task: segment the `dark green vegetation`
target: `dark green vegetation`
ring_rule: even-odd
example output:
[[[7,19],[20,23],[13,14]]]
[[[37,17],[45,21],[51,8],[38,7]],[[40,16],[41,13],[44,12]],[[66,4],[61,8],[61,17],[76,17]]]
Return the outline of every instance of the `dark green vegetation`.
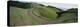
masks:
[[[78,12],[77,8],[73,8],[69,9],[68,11],[65,11],[67,12],[62,14],[66,15],[62,18],[68,18],[62,22],[64,22],[67,23],[65,22],[70,22],[68,23],[73,22],[77,22],[78,20]]]
[[[28,9],[26,8],[31,8],[31,3],[24,3],[17,1],[10,1],[8,2],[9,6],[12,6],[21,8]]]
[[[75,23],[73,22],[78,22],[77,19],[78,21],[77,15],[78,17],[77,12],[78,14],[78,9],[76,8],[72,8],[66,11],[62,11],[61,9],[51,6],[45,6],[41,4],[33,3],[28,2],[30,3],[24,3],[16,1],[9,1],[10,9],[10,25],[13,26],[18,26],[22,25],[20,26],[25,25],[31,25],[44,24],[49,24],[53,23],[51,24],[60,23],[73,23],[71,22]]]

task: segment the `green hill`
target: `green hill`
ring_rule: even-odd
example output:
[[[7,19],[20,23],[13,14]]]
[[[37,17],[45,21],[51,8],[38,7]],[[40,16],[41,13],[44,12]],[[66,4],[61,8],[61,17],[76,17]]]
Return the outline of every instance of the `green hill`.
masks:
[[[45,6],[37,3],[28,3],[27,5],[26,3],[21,3],[21,2],[10,2],[14,4],[10,4],[10,24],[11,26],[18,26],[21,25],[22,26],[22,25],[39,25],[39,24],[49,24],[52,23],[52,24],[55,24],[55,23],[63,23],[63,22],[77,22],[77,11],[72,9],[67,11],[62,11],[62,10],[60,10],[59,8],[53,7],[52,6]],[[57,14],[59,12],[59,14]],[[60,16],[59,18],[58,16]],[[73,18],[73,17],[75,17]],[[26,5],[26,6],[25,6]],[[29,7],[28,7],[29,6]],[[76,11],[76,12],[75,11]],[[60,14],[60,15],[59,15]],[[58,18],[57,17],[58,17]]]

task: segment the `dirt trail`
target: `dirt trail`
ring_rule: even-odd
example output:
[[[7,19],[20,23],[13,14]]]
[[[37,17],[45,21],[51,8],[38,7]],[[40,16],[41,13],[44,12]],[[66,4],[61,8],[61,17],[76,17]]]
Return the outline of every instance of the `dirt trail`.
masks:
[[[62,22],[64,19],[65,18],[61,18],[53,21],[46,21],[48,20],[44,18],[44,19],[39,17],[32,14],[32,10],[29,10],[28,13],[28,15],[32,16],[32,20],[37,20],[41,22],[38,24],[48,24],[53,23],[53,24]],[[37,23],[37,22],[36,21],[36,23]]]
[[[40,24],[42,24],[48,22],[48,21],[44,19],[40,19],[42,18],[36,16],[32,14],[32,9],[28,10],[28,15],[32,16],[32,20],[35,20],[39,21],[39,23]],[[38,23],[38,22],[35,22],[37,23]],[[33,22],[34,21],[32,21],[32,22]]]

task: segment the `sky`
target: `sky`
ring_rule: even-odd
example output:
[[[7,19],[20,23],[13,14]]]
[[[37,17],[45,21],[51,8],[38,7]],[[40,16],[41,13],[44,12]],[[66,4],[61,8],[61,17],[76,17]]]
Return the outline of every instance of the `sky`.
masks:
[[[13,0],[15,1],[26,2],[35,2],[41,4],[43,4],[47,6],[47,5],[54,6],[61,9],[65,11],[71,8],[78,8],[78,5],[73,3],[56,3],[55,1],[49,0]],[[73,1],[74,1],[75,0],[73,0]],[[59,1],[58,0],[58,2],[59,2]]]

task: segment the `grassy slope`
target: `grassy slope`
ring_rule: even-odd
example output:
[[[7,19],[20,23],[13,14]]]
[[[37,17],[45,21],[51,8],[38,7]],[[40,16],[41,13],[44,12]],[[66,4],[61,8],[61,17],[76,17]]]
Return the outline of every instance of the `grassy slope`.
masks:
[[[39,8],[38,11],[39,11],[41,16],[45,17],[51,20],[52,18],[52,20],[56,19],[57,16],[56,11],[51,10],[50,8],[44,8],[46,7],[42,8]]]
[[[31,7],[32,5],[29,4],[29,5],[26,5],[26,4],[23,5],[22,3],[17,5],[15,4],[17,6],[20,6],[20,8],[17,8],[17,7],[10,7],[10,25],[35,25],[35,24],[46,24],[46,22],[49,22],[49,23],[57,23],[58,22],[58,23],[63,21],[63,22],[76,22],[77,20],[76,20],[77,16],[76,17],[74,13],[64,13],[64,14],[63,13],[61,17],[59,17],[59,19],[55,20],[58,15],[56,13],[56,12],[61,12],[58,9],[55,8],[46,7],[46,6],[40,6],[40,5],[34,4],[33,7]],[[33,10],[35,14],[31,13],[33,8]],[[32,9],[26,9],[26,8],[32,8]],[[40,16],[43,16],[43,17],[40,17]],[[43,17],[46,17],[46,18],[43,18]],[[23,10],[22,8],[24,8]],[[21,4],[22,4],[22,5]],[[29,7],[30,6],[30,7]],[[62,20],[62,21],[61,20]],[[51,21],[51,22],[50,21]]]
[[[65,18],[63,22],[68,23],[77,22],[78,18],[77,20],[77,17],[75,13],[64,13],[62,17],[59,18]]]
[[[33,13],[31,13],[32,11],[31,11],[32,9],[22,9],[22,8],[17,8],[17,7],[10,7],[10,21],[11,23],[10,23],[11,25],[35,25],[35,24],[43,24],[49,21],[48,20],[51,20],[51,21],[55,20],[57,16],[56,12],[60,12],[57,9],[54,8],[53,10],[52,8],[48,8],[48,7],[37,7],[37,8],[33,8],[34,11],[39,16],[47,17],[47,18],[37,17],[37,16],[32,15]],[[62,22],[70,22],[73,21],[74,22],[73,20],[71,20],[70,18],[72,18],[72,19],[75,18],[75,16],[74,13],[65,13],[65,14],[63,14],[63,16],[60,17],[61,19],[58,20],[62,20],[62,19],[65,20],[65,21]],[[69,21],[66,21],[67,20],[70,19]],[[58,22],[57,20],[56,22]],[[66,18],[68,18],[66,19]],[[37,13],[38,13],[38,14]],[[71,21],[70,20],[71,20]]]
[[[59,12],[59,10],[55,8],[49,8],[49,7],[36,5],[36,7],[34,4],[33,8],[33,12],[37,15],[35,16],[42,16],[48,18],[50,20],[55,20],[57,16],[56,12]]]
[[[27,24],[31,24],[32,17],[27,15],[28,13],[27,14],[28,9],[24,9],[13,7],[10,8],[10,15],[11,13],[10,18],[11,25],[20,25]]]
[[[31,14],[27,12],[31,9],[25,9],[14,7],[10,7],[10,25],[29,25],[34,24],[32,25],[36,24],[40,24],[46,22],[46,20],[41,19],[38,17],[33,17],[35,16],[31,17],[33,16],[28,14]]]
[[[30,9],[25,9],[14,7],[10,7],[10,15],[11,13],[10,18],[11,25],[29,25],[34,24],[32,25],[37,24],[39,24],[47,22],[47,21],[49,19],[49,20],[53,19],[51,20],[55,19],[56,15],[56,12],[52,11],[54,10],[51,11],[47,8],[45,7],[42,9],[46,10],[45,12],[47,13],[44,13],[44,12],[41,14],[50,14],[46,12],[47,11],[49,11],[51,13],[50,17],[54,17],[53,16],[55,17],[53,18],[47,18],[42,19],[39,17],[34,16],[29,13],[28,11],[30,11]],[[38,8],[38,11],[39,9],[42,13],[42,11],[43,10]],[[48,17],[48,15],[46,16]],[[46,20],[44,19],[47,19],[47,20]],[[52,14],[53,14],[53,15],[52,16]],[[46,15],[44,15],[44,16],[45,16]]]

